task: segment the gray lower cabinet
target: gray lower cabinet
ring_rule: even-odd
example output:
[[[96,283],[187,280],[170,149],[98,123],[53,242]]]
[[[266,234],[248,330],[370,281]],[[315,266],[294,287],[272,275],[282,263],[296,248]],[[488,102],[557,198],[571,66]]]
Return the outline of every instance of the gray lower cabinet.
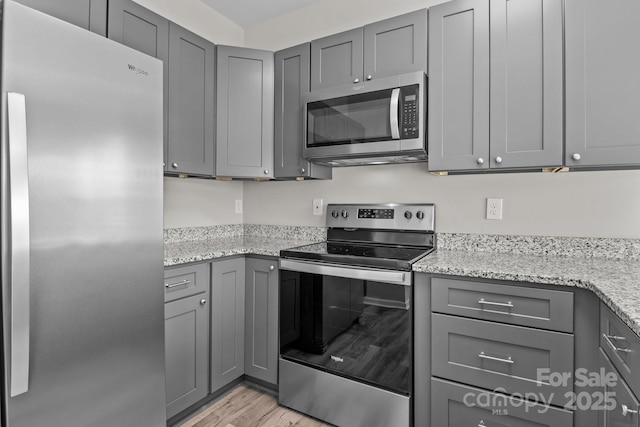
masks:
[[[216,176],[221,177],[230,177],[264,179],[273,178],[274,98],[274,62],[273,53],[268,51],[227,46],[217,46],[217,126],[216,149]]]
[[[165,304],[165,345],[167,418],[170,418],[207,396],[209,392],[209,318],[210,314],[209,293],[209,264],[199,264],[198,265],[175,268],[165,270],[165,300],[170,301]]]
[[[211,265],[211,374],[210,392],[214,392],[244,375],[245,323],[245,259],[241,257],[214,261]]]
[[[600,365],[611,379],[604,382],[603,386],[601,390],[604,396],[598,410],[598,415],[599,427],[636,427],[640,426],[640,404],[639,400],[624,380],[625,377],[619,373],[605,353],[601,349],[599,353],[600,359]]]
[[[633,0],[617,0],[613,2],[598,0],[565,0],[566,115],[566,165],[572,168],[639,166],[640,162],[640,93],[640,52],[637,48],[637,42],[640,38],[640,2]]]
[[[324,166],[317,165],[303,158],[302,153],[304,141],[303,110],[301,95],[310,91],[310,44],[307,43],[276,52],[274,56],[275,64],[275,70],[274,149],[274,174],[276,179],[304,179],[308,178],[331,179],[332,175],[332,169]]]
[[[277,384],[277,370],[279,349],[278,344],[278,308],[279,304],[278,293],[279,282],[278,277],[278,260],[248,257],[246,261],[245,326],[245,374],[273,385]]]
[[[62,20],[73,24],[103,36],[107,36],[107,0],[18,0],[18,2],[24,5],[40,11]]]
[[[214,44],[171,22],[169,32],[169,80],[168,133],[166,170],[170,173],[209,176],[214,176],[215,122],[216,122],[215,107],[215,48]]]

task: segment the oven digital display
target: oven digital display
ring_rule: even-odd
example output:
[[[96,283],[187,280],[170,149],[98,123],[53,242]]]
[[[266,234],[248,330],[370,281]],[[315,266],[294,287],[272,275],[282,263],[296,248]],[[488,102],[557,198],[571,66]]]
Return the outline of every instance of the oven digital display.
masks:
[[[358,209],[358,218],[367,219],[394,219],[394,209]]]

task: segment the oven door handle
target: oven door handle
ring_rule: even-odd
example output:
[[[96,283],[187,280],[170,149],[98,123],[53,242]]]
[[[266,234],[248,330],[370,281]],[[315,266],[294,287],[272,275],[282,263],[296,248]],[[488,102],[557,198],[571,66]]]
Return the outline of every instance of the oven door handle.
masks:
[[[315,262],[309,262],[286,259],[280,259],[280,269],[315,274],[348,278],[408,286],[411,286],[412,272],[405,272],[373,269],[359,268],[344,266],[329,265]]]

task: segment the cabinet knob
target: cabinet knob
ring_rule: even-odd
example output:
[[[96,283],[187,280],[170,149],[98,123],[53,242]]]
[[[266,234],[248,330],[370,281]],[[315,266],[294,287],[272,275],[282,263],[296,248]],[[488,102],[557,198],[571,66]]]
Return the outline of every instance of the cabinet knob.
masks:
[[[301,175],[302,174],[306,173],[306,169],[305,168],[301,168],[300,171]]]
[[[264,174],[267,175],[269,174],[269,170],[264,170]]]
[[[484,159],[482,158],[478,158],[477,160],[477,164],[480,165],[484,164]]]
[[[498,155],[495,159],[495,161],[497,164],[501,164],[502,162],[502,158],[499,156]]]
[[[207,301],[206,299],[201,299],[200,301],[200,305],[204,305],[202,306],[206,305]]]
[[[166,168],[166,164],[164,161],[162,165],[164,169],[165,166]]]
[[[372,80],[372,75],[367,75],[366,78],[368,80]]]
[[[622,411],[622,415],[625,417],[629,414],[638,414],[638,410],[634,410],[630,409],[627,405],[623,404],[621,406]]]
[[[576,161],[579,161],[581,159],[581,155],[579,153],[575,153],[572,155],[572,159]]]
[[[273,265],[272,264],[269,268],[270,271],[274,271],[275,270],[275,266]]]
[[[173,163],[172,164],[173,169],[174,168],[178,168],[178,164],[175,162]]]
[[[360,82],[359,78],[355,78],[354,81],[354,83],[359,83]]]

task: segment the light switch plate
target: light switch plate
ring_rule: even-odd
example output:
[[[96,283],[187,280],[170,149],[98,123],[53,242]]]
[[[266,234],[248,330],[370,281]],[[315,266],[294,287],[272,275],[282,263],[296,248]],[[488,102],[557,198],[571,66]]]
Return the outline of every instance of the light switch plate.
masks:
[[[235,202],[235,213],[237,213],[239,214],[243,212],[243,203],[242,199],[236,199]]]
[[[314,216],[319,216],[323,214],[323,199],[313,199],[313,203],[312,212]]]

